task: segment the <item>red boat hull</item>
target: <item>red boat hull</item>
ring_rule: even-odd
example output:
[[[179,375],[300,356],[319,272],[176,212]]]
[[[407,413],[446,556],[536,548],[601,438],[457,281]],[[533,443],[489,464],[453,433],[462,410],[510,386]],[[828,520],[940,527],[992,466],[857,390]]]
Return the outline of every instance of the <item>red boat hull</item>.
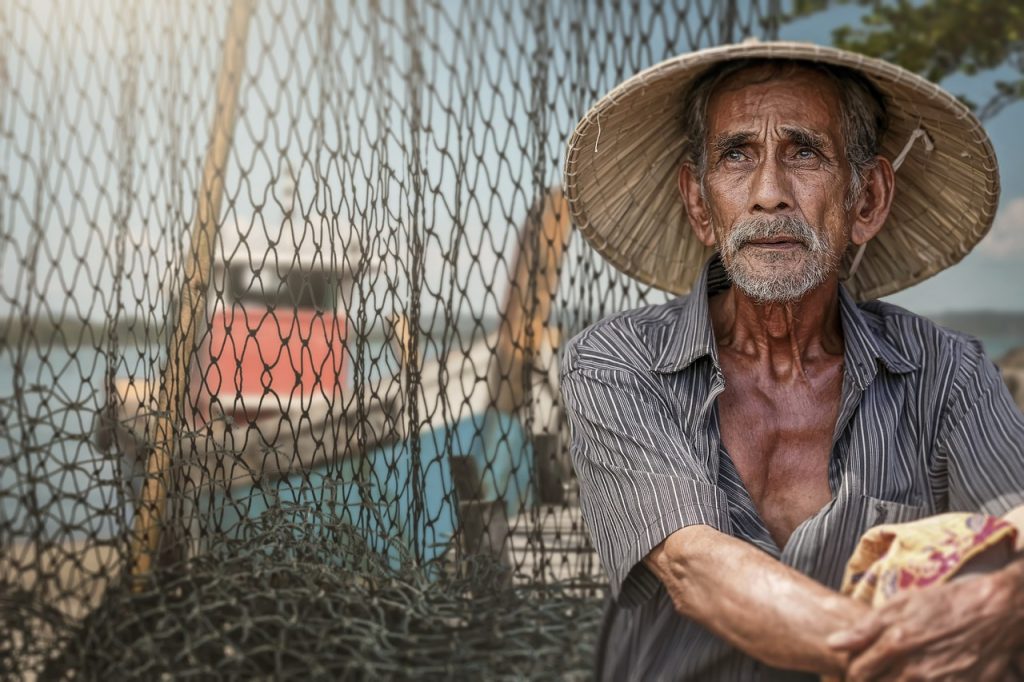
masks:
[[[193,384],[198,390],[194,397],[200,412],[209,418],[211,402],[217,401],[221,410],[236,422],[257,420],[296,412],[315,402],[332,399],[342,394],[347,386],[346,323],[344,316],[307,309],[276,309],[235,306],[211,315],[207,332],[203,338],[195,364],[199,380]]]

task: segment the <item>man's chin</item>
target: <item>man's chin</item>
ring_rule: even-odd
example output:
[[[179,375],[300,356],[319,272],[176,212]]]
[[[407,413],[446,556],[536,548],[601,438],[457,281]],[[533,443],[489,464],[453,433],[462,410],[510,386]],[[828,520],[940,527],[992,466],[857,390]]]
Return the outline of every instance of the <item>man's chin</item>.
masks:
[[[810,289],[803,283],[788,281],[747,281],[737,280],[733,282],[738,289],[755,302],[763,304],[787,304],[796,303],[809,293]]]
[[[796,270],[801,271],[809,267],[809,252],[802,247],[783,249],[764,249],[751,246],[745,248],[740,251],[729,269],[742,271],[751,279],[773,279],[777,277],[781,268],[789,272]]]
[[[726,268],[731,280],[746,294],[752,299],[767,303],[791,303],[799,300],[822,283],[827,277],[820,277],[808,272],[807,264],[801,259],[778,258],[767,262],[753,263],[747,261],[734,263],[732,267]]]

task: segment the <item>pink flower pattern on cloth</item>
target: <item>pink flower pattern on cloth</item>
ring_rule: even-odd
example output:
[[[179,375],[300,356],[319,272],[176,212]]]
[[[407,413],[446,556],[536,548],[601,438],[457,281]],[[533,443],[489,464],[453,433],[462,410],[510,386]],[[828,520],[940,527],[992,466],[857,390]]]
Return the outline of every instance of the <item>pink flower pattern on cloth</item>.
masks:
[[[882,605],[903,591],[918,589],[945,582],[951,578],[973,558],[1001,542],[1014,543],[1018,530],[1006,520],[978,513],[948,513],[908,523],[875,526],[863,535],[846,567],[841,592],[875,607]]]

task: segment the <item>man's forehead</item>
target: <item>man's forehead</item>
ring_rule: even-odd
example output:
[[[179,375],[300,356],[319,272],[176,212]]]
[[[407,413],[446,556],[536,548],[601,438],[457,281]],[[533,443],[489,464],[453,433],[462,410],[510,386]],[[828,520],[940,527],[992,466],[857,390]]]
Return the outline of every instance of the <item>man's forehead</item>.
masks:
[[[729,76],[716,86],[709,99],[707,112],[709,132],[719,132],[752,126],[770,117],[775,125],[807,128],[831,136],[838,135],[841,126],[842,100],[836,84],[823,73],[799,64],[766,62],[749,66]]]

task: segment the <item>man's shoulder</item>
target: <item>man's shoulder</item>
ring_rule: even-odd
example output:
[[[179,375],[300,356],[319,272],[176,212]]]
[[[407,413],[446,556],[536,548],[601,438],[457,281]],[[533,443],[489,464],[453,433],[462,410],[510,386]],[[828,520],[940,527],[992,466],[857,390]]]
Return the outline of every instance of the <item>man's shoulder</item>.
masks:
[[[942,325],[927,317],[910,311],[898,305],[886,301],[871,300],[858,305],[868,325],[876,335],[906,357],[916,359],[922,366],[934,366],[938,363],[962,360],[965,356],[978,360],[986,355],[981,342],[974,336]]]
[[[570,339],[566,345],[561,372],[566,373],[579,369],[620,370],[651,370],[661,340],[672,326],[680,324],[681,309],[689,296],[685,296],[660,304],[646,305],[610,315],[590,325]]]

